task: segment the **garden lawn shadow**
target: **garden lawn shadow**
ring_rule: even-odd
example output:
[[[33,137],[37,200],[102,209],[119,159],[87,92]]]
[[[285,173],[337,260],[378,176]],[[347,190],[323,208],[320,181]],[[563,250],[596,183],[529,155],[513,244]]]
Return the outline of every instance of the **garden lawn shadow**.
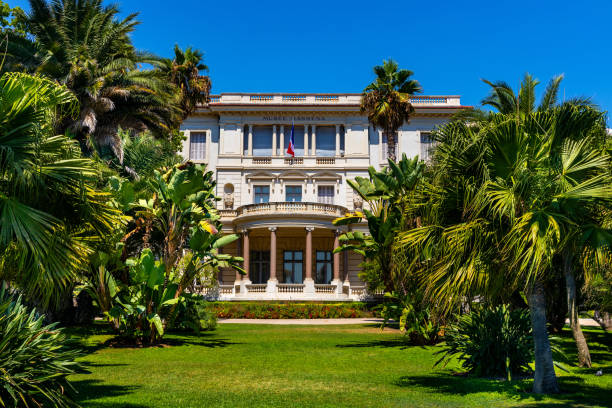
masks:
[[[387,348],[390,347],[395,348],[399,348],[403,350],[412,347],[417,347],[412,344],[408,341],[402,338],[391,340],[377,340],[366,342],[360,342],[341,344],[337,344],[336,347],[341,348],[370,348],[383,347]]]
[[[124,386],[112,384],[106,384],[99,380],[84,379],[84,380],[71,381],[72,386],[73,385],[77,392],[73,399],[81,405],[88,407],[109,407],[112,405],[97,405],[99,402],[93,402],[89,403],[88,401],[103,397],[117,397],[133,393],[140,387],[136,386]],[[148,406],[136,404],[132,404],[128,405],[121,405],[122,407],[145,408]]]
[[[587,383],[582,377],[574,376],[559,376],[559,382],[563,393],[543,396],[535,395],[530,392],[532,385],[532,380],[519,380],[511,382],[481,378],[474,378],[444,373],[436,373],[431,375],[404,376],[395,381],[396,386],[409,388],[418,387],[435,394],[443,393],[451,395],[460,395],[464,396],[475,393],[492,392],[503,394],[510,399],[520,401],[528,398],[537,400],[533,404],[521,405],[534,407],[551,406],[589,407],[594,406],[612,406],[612,394],[609,389]],[[544,397],[548,400],[540,403]]]

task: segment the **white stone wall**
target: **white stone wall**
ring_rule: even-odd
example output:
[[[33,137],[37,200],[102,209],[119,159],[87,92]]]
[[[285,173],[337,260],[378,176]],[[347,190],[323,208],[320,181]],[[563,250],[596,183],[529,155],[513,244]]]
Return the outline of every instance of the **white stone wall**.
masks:
[[[399,157],[404,152],[410,159],[418,154],[421,158],[421,149],[420,132],[425,131],[430,132],[437,126],[444,124],[448,120],[444,118],[437,118],[415,117],[417,118],[412,118],[409,124],[404,124],[399,131],[399,148]]]
[[[352,113],[338,114],[319,113],[326,121],[320,125],[339,124],[345,128],[344,157],[335,157],[336,163],[332,165],[320,165],[315,163],[315,156],[310,157],[311,166],[305,165],[294,166],[284,163],[282,158],[288,155],[279,156],[269,165],[256,165],[252,159],[243,156],[245,133],[245,124],[258,122],[267,114],[227,113],[217,114],[210,112],[195,114],[184,121],[181,128],[185,133],[186,139],[183,144],[182,156],[189,161],[189,137],[191,132],[202,131],[207,132],[207,158],[201,162],[207,163],[208,168],[216,172],[218,197],[223,197],[228,183],[233,186],[234,209],[240,206],[253,203],[253,186],[259,184],[270,185],[270,201],[284,201],[285,185],[303,185],[302,201],[317,201],[317,186],[321,184],[335,185],[335,203],[353,210],[354,194],[347,181],[358,176],[367,177],[367,166],[380,168],[386,165],[380,129],[375,129],[367,123],[365,116]],[[421,156],[420,132],[429,131],[448,120],[444,117],[413,117],[409,123],[402,126],[398,133],[398,154],[406,153],[408,157]],[[281,113],[283,119],[307,114],[294,113],[290,116]],[[283,122],[285,133],[290,132],[291,125]],[[281,123],[277,123],[277,137],[280,138]],[[224,200],[218,203],[220,209],[224,208]],[[295,126],[304,126],[304,123],[296,123]],[[267,116],[280,115],[273,112]],[[308,150],[312,149],[312,138]],[[304,156],[305,163],[310,159]],[[273,120],[268,125],[276,124]],[[276,147],[280,148],[280,140]]]

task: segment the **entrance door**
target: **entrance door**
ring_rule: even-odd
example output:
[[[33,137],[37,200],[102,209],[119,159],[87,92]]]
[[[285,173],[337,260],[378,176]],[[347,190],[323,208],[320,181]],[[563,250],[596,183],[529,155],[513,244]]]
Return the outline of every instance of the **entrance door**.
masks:
[[[316,251],[316,276],[315,283],[322,284],[329,284],[332,279],[332,272],[333,268],[332,255],[332,251]]]
[[[250,251],[250,258],[249,277],[252,283],[257,284],[262,284],[266,283],[269,279],[270,273],[270,251]]]

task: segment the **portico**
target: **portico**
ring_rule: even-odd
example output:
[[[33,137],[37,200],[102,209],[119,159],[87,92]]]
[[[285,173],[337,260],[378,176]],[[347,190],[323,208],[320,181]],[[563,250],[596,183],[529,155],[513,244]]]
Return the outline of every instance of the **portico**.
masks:
[[[225,274],[219,286],[235,299],[317,300],[350,299],[364,295],[364,288],[355,281],[352,290],[349,272],[349,263],[360,263],[359,259],[349,259],[349,253],[333,253],[340,246],[339,236],[345,231],[334,226],[331,221],[346,212],[346,208],[330,204],[295,202],[276,202],[244,206],[238,209],[236,216],[231,220],[235,230],[241,237],[235,248],[236,254],[243,257],[245,274],[235,273],[232,279]]]

